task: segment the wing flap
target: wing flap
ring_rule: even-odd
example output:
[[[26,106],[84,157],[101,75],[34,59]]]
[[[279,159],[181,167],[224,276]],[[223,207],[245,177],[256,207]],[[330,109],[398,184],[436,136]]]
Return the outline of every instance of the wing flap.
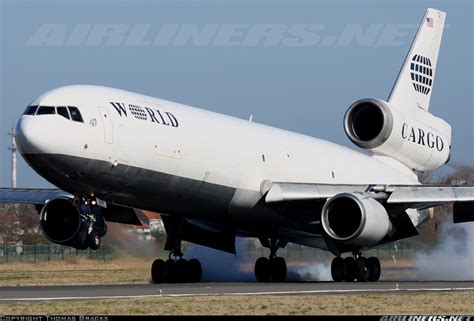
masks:
[[[364,192],[369,188],[368,185],[342,185],[322,184],[300,183],[292,183],[274,182],[266,194],[265,199],[266,203],[276,203],[288,201],[299,201],[308,200],[327,199],[337,194],[350,191],[353,192]]]
[[[467,202],[474,201],[474,186],[455,186],[457,187],[449,186],[403,186],[399,187],[394,187],[394,189],[387,200],[387,203],[439,203],[437,204],[456,202]]]
[[[138,216],[136,211],[132,208],[122,206],[108,203],[106,208],[101,208],[101,211],[106,221],[111,222],[141,226],[142,224]]]

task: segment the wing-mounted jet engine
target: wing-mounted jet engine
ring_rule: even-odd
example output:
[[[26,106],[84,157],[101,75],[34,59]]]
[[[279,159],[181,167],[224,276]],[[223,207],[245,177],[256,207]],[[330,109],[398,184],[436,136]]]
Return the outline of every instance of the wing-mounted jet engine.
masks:
[[[325,232],[334,240],[338,242],[354,245],[360,247],[369,247],[378,244],[393,229],[387,211],[381,203],[372,197],[359,193],[340,193],[327,200],[323,208],[321,220]]]
[[[79,204],[75,204],[74,199],[69,197],[51,199],[44,205],[40,212],[40,224],[46,238],[52,242],[59,244],[73,247],[81,250],[89,248],[94,249],[98,249],[100,245],[100,238],[106,234],[106,226],[103,215],[97,206],[89,206],[85,203]]]

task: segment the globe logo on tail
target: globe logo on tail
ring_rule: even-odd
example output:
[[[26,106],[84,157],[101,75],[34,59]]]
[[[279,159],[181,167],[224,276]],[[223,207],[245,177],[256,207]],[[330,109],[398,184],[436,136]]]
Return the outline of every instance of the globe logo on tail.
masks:
[[[428,95],[431,89],[433,80],[433,73],[431,61],[429,58],[419,55],[415,55],[412,59],[410,67],[411,73],[411,78],[413,82],[414,89],[418,92],[423,94]]]

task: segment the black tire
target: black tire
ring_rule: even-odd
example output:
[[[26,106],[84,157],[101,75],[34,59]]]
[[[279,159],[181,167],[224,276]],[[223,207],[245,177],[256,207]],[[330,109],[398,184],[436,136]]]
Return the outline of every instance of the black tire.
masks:
[[[379,280],[381,275],[381,267],[379,259],[375,257],[369,257],[367,261],[367,267],[369,271],[369,274],[368,281],[373,282],[375,282]]]
[[[285,281],[287,273],[287,267],[285,259],[281,257],[277,257],[270,261],[271,275],[271,281],[274,282],[281,282]]]
[[[167,283],[175,283],[176,281],[176,274],[175,263],[173,259],[167,259],[169,260],[165,261],[164,270],[164,281]]]
[[[175,281],[179,283],[185,283],[189,282],[189,265],[187,260],[182,258],[175,262],[175,267],[174,265],[175,271]]]
[[[344,261],[341,257],[337,257],[332,260],[331,267],[331,274],[333,281],[337,282],[341,282],[344,281]]]
[[[189,281],[195,283],[197,283],[201,281],[202,275],[202,267],[200,261],[196,259],[192,259],[188,261],[189,275]]]
[[[256,260],[256,261],[254,270],[256,278],[258,282],[269,282],[270,280],[270,261],[265,257],[261,257]]]
[[[99,249],[99,248],[101,244],[101,239],[99,235],[96,231],[92,231],[90,235],[87,238],[87,245],[90,249],[95,250]]]
[[[344,281],[348,282],[352,282],[355,280],[356,274],[355,276],[356,267],[355,260],[351,257],[346,257],[344,260],[344,267],[343,269]]]
[[[164,260],[160,259],[156,259],[153,263],[151,268],[151,272],[152,282],[155,284],[165,283],[164,272],[165,264]]]
[[[85,250],[88,248],[87,233],[87,229],[83,228],[78,233],[76,237],[75,245],[76,245],[75,247],[80,250]]]
[[[367,282],[369,277],[369,270],[367,266],[367,259],[363,257],[360,257],[355,261],[356,265],[356,278],[358,282]]]

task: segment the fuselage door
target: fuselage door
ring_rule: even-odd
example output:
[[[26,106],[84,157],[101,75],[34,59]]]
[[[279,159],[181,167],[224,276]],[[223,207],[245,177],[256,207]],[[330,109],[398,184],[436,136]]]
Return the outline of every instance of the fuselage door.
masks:
[[[98,107],[100,117],[102,121],[104,133],[104,139],[105,143],[112,144],[113,142],[113,127],[112,120],[108,111],[107,108],[103,107]]]

